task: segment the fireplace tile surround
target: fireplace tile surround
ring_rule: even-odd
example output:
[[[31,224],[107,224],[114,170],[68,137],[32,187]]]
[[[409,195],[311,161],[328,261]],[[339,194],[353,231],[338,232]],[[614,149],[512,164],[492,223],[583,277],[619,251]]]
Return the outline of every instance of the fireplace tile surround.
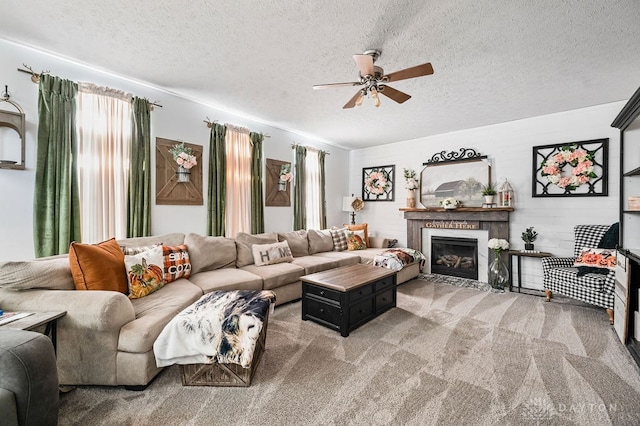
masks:
[[[509,215],[513,208],[460,208],[453,210],[447,210],[440,208],[401,208],[407,223],[407,246],[420,251],[430,260],[426,263],[429,265],[431,256],[431,236],[445,236],[465,238],[478,238],[478,281],[487,282],[488,278],[489,251],[487,244],[489,239],[498,238],[509,240]],[[507,264],[507,254],[502,252],[503,261]]]

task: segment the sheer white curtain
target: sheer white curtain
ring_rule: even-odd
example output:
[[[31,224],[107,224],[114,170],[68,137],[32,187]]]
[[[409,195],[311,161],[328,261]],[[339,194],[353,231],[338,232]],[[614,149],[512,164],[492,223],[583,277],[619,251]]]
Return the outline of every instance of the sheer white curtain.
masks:
[[[307,147],[307,152],[305,162],[305,188],[306,202],[306,225],[307,229],[321,229],[321,213],[322,213],[320,196],[321,192],[320,169],[319,157],[318,152],[315,148]]]
[[[225,236],[232,238],[239,232],[251,233],[251,159],[252,151],[249,130],[227,124],[227,129],[225,137],[226,153],[226,189],[225,212]]]
[[[83,242],[94,243],[106,240],[113,237],[125,239],[127,231],[127,192],[129,161],[129,152],[131,140],[130,95],[123,92],[86,83],[80,83],[78,91],[77,118],[78,134],[80,204],[81,208],[81,229]]]

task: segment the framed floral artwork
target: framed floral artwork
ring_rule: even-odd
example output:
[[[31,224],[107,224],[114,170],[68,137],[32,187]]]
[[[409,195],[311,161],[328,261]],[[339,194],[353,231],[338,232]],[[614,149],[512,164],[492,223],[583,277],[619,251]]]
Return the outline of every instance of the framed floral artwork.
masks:
[[[386,165],[388,166],[367,167],[363,168],[363,176],[362,197],[363,201],[394,201],[395,165]]]
[[[533,147],[533,158],[532,197],[562,197],[607,196],[608,192],[607,176],[608,172],[608,139],[597,139],[584,141],[538,146]]]

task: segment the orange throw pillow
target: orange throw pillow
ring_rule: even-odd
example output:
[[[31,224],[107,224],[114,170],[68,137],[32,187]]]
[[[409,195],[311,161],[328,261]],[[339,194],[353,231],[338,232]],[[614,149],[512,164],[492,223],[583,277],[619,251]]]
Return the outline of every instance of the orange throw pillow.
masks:
[[[117,291],[127,295],[128,292],[128,283],[124,261],[124,255],[120,247],[114,238],[109,240],[95,245],[72,242],[69,251],[69,262],[76,290],[102,290]]]

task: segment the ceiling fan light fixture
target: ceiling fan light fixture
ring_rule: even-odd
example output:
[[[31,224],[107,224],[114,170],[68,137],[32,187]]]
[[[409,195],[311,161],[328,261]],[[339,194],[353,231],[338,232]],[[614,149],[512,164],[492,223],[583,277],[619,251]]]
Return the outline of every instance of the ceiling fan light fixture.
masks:
[[[361,106],[363,102],[364,98],[364,93],[361,91],[359,96],[355,103],[356,106]]]
[[[376,107],[380,107],[380,100],[378,94],[378,92],[375,86],[372,86],[370,89],[371,96],[373,100],[375,108]]]

